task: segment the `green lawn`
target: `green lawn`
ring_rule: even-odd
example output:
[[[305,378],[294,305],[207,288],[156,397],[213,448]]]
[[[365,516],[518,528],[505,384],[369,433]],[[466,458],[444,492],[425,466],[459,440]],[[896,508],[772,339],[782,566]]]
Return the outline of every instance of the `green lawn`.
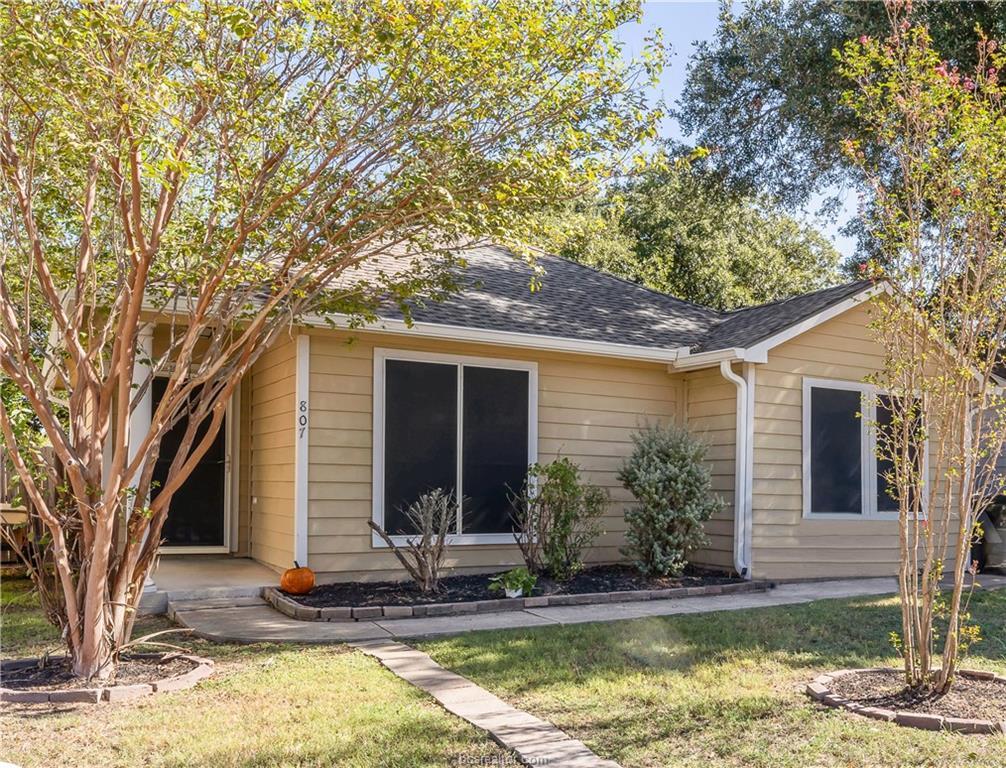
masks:
[[[801,692],[806,681],[821,672],[845,667],[895,663],[886,639],[899,620],[895,599],[863,598],[757,610],[460,636],[420,644],[440,663],[474,680],[511,703],[551,722],[626,768],[677,766],[775,768],[948,766],[982,766],[1001,768],[1006,764],[1006,738],[929,733],[878,722],[814,705]],[[985,639],[966,666],[1006,672],[1006,594],[1006,590],[975,597],[973,613],[984,629]]]
[[[433,701],[386,671],[376,661],[343,647],[241,646],[216,645],[186,639],[178,642],[216,660],[219,673],[191,690],[155,696],[135,702],[109,705],[20,706],[4,705],[0,714],[0,758],[28,768],[79,767],[209,768],[246,767],[274,768],[455,766],[464,759],[510,757],[477,730],[439,708]],[[54,631],[43,620],[25,581],[5,577],[0,585],[3,608],[0,647],[5,658],[30,655],[59,648]],[[167,627],[163,618],[143,621],[136,634]]]

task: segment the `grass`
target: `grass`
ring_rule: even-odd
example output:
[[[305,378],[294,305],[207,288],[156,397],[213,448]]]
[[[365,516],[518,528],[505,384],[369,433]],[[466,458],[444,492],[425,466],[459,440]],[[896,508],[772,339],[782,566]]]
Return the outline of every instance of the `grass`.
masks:
[[[452,766],[485,758],[488,764],[504,764],[509,755],[478,731],[439,708],[428,697],[397,678],[368,657],[339,646],[318,647],[218,645],[176,637],[175,641],[217,661],[217,675],[187,691],[156,695],[138,701],[111,705],[3,706],[0,716],[3,747],[0,758],[26,768],[58,766],[74,767],[217,768],[276,768]],[[28,656],[59,649],[58,636],[42,617],[27,581],[5,577],[0,584],[0,604],[3,610],[0,648],[5,658]],[[140,621],[135,636],[169,626],[163,618]]]
[[[874,721],[812,704],[802,693],[804,683],[820,672],[847,667],[897,663],[887,642],[888,633],[898,627],[899,615],[895,598],[862,598],[765,609],[468,635],[420,643],[437,661],[586,742],[596,752],[629,768],[646,766],[768,768],[959,766],[998,768],[1006,764],[1006,738],[923,732]],[[985,637],[965,666],[1006,672],[1006,594],[1005,590],[977,595],[971,607]]]

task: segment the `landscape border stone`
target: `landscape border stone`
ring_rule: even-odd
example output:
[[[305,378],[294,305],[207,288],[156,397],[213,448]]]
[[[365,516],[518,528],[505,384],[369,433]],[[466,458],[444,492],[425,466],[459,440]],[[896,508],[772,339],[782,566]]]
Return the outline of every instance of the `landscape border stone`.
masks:
[[[102,686],[98,687],[43,690],[27,690],[0,688],[0,703],[113,703],[132,700],[157,693],[183,690],[194,686],[214,673],[214,663],[211,659],[191,654],[168,654],[173,657],[194,662],[196,666],[182,674],[147,683],[119,686]],[[11,660],[0,662],[0,673],[27,668],[39,664],[39,658]],[[142,653],[135,656],[146,658],[163,657],[161,653]],[[49,657],[50,662],[64,657]]]
[[[263,597],[268,604],[288,617],[302,621],[360,621],[380,619],[444,616],[510,611],[559,606],[598,604],[652,600],[679,599],[740,593],[767,591],[775,586],[771,581],[747,581],[734,583],[652,590],[634,590],[597,593],[563,594],[457,602],[429,603],[418,605],[358,606],[338,606],[319,608],[306,606],[292,599],[276,587],[267,587],[263,592]]]
[[[1006,734],[1006,720],[999,722],[982,719],[951,717],[934,714],[863,706],[832,692],[829,686],[837,678],[852,674],[900,671],[887,667],[847,669],[820,675],[804,686],[806,695],[826,706],[843,709],[865,717],[893,723],[900,726],[933,731],[942,730],[975,735]],[[973,679],[998,681],[1006,685],[1006,677],[985,671],[971,670],[961,670],[959,676]]]

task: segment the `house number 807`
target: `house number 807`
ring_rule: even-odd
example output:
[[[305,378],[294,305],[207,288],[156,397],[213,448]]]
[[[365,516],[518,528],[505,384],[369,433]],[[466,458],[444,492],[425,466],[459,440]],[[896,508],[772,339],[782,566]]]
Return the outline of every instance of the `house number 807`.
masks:
[[[308,423],[308,408],[306,399],[299,402],[298,412],[299,411],[297,419],[298,435],[299,438],[303,438],[305,434]]]

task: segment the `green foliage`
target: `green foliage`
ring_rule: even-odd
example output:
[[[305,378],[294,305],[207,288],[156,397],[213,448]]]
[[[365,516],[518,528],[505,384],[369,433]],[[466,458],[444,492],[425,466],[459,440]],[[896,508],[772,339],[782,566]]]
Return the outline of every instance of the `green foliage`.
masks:
[[[537,576],[522,566],[491,577],[489,581],[488,589],[493,592],[517,592],[523,596],[530,595],[537,582]]]
[[[765,198],[734,194],[701,166],[681,159],[671,163],[663,156],[627,182],[610,189],[601,199],[564,207],[539,219],[539,241],[545,248],[563,256],[683,299],[719,309],[731,309],[773,301],[837,283],[839,255],[823,234],[787,215]]]
[[[844,157],[859,172],[871,204],[865,220],[879,257],[872,269],[884,279],[892,298],[874,302],[870,328],[884,355],[884,365],[867,379],[888,396],[892,419],[878,440],[878,455],[890,468],[884,475],[897,489],[899,528],[902,542],[900,590],[904,614],[900,640],[907,678],[912,688],[948,691],[962,655],[982,634],[969,620],[967,576],[976,515],[1002,488],[989,459],[1001,455],[1006,437],[1006,400],[996,382],[1006,336],[1006,113],[1001,75],[1006,59],[998,42],[979,31],[966,69],[947,57],[909,1],[888,1],[890,28],[880,37],[865,35],[847,42],[835,58],[850,87],[842,102],[856,118],[858,131],[843,142]],[[934,471],[922,472],[917,446],[921,434],[927,441],[926,457]],[[954,590],[946,597],[938,591],[943,576],[954,581]]]
[[[716,168],[732,186],[769,192],[787,205],[802,205],[816,192],[850,182],[850,164],[838,149],[841,141],[847,137],[868,138],[841,97],[848,86],[832,54],[848,40],[885,34],[890,24],[883,3],[836,0],[789,2],[783,0],[753,0],[742,5],[724,3],[716,38],[699,44],[690,63],[686,85],[676,115],[684,129],[701,145],[713,148]],[[949,60],[968,70],[975,64],[976,23],[994,38],[1006,36],[1006,3],[994,2],[921,2],[915,4],[916,21],[929,25],[937,49]],[[883,143],[870,140],[868,152],[884,155]]]
[[[274,0],[120,3],[43,0],[3,3],[0,19],[0,268],[0,369],[27,401],[54,450],[45,471],[63,470],[74,501],[64,515],[42,515],[56,548],[69,551],[54,560],[66,604],[66,642],[78,676],[108,675],[132,624],[145,575],[153,565],[173,495],[195,468],[223,424],[224,404],[266,349],[306,313],[355,327],[374,317],[378,306],[397,303],[408,318],[407,301],[419,294],[437,300],[457,286],[463,248],[475,240],[523,243],[528,214],[594,187],[634,158],[662,116],[647,103],[646,89],[659,75],[665,55],[656,38],[634,60],[623,56],[616,29],[639,15],[639,0],[540,1]],[[184,408],[190,416],[155,497],[152,480],[162,437]],[[123,429],[158,374],[167,380],[147,431]],[[0,399],[0,427],[11,451],[30,452],[30,445],[12,434],[6,391]],[[142,325],[156,322],[162,334],[152,359],[137,359]],[[137,361],[150,371],[145,381],[132,382]],[[52,382],[73,386],[64,404]]]
[[[569,579],[583,568],[582,552],[602,532],[598,522],[608,505],[608,495],[604,489],[581,481],[579,467],[568,458],[564,457],[545,465],[535,464],[529,468],[525,484],[520,493],[511,498],[512,514],[518,533],[518,541],[528,569],[533,573],[545,573],[559,580]]]
[[[625,553],[642,573],[653,575],[679,575],[686,565],[688,553],[707,543],[702,524],[723,508],[723,501],[712,491],[710,470],[705,461],[707,447],[684,429],[673,425],[663,426],[653,425],[633,434],[634,450],[619,472],[618,478],[639,503],[624,513],[627,525]]]

